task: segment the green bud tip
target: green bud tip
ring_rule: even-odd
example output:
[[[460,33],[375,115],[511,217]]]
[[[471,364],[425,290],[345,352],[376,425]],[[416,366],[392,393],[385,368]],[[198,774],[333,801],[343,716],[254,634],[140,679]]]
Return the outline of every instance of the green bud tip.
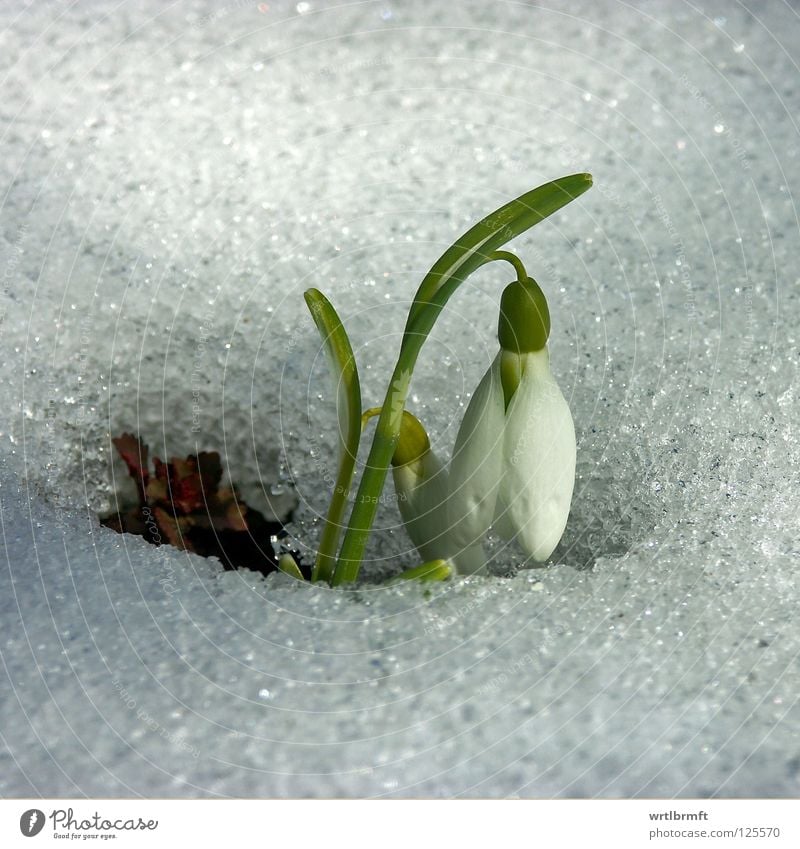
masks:
[[[443,581],[454,575],[454,570],[449,561],[442,559],[438,559],[430,561],[405,571],[398,576],[397,580]]]
[[[550,330],[550,314],[545,296],[538,284],[532,277],[515,281],[506,287],[502,294],[498,327],[499,342],[504,351],[520,354],[543,349],[546,345]]]
[[[293,556],[289,553],[284,553],[279,557],[278,564],[279,570],[299,580],[305,580],[299,567]]]
[[[430,444],[428,436],[420,420],[404,409],[399,437],[392,460],[393,466],[402,466],[420,460],[430,449]]]
[[[421,422],[404,408],[402,417],[399,438],[391,461],[393,466],[403,466],[421,460],[430,449],[430,444],[428,436]],[[382,407],[373,407],[365,411],[362,415],[362,430],[366,427],[369,420],[381,414]]]

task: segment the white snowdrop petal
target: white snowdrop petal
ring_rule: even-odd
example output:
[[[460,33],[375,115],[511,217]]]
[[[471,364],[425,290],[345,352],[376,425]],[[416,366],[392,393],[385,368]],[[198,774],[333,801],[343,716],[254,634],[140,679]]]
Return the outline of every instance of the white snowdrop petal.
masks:
[[[500,378],[500,355],[498,354],[476,389],[462,421],[455,443],[450,468],[450,492],[447,515],[451,535],[455,545],[467,548],[483,538],[492,521],[502,469],[502,450],[505,413],[502,386]]]
[[[456,544],[449,531],[447,521],[448,471],[433,451],[429,450],[420,461],[392,468],[399,510],[407,532],[422,560],[447,559],[458,574],[472,574],[481,570],[485,566],[486,560],[481,540],[465,546]]]
[[[450,541],[447,532],[446,513],[447,489],[447,470],[433,451],[428,451],[420,461],[392,468],[399,510],[407,532],[423,561],[438,559],[447,559],[450,552]]]
[[[524,374],[507,412],[503,446],[503,473],[496,505],[495,530],[506,539],[516,537],[522,548],[537,561],[547,560],[563,534],[569,513],[575,476],[576,445],[573,421],[568,405],[550,372],[548,352],[544,350],[527,354]]]

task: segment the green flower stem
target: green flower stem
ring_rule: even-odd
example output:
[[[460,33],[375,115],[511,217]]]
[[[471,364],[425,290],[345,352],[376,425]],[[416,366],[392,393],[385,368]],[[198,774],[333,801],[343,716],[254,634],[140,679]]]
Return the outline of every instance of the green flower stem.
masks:
[[[391,405],[394,399],[393,390],[389,389],[381,411],[365,469],[363,473],[348,526],[331,582],[333,586],[356,580],[378,502],[399,436],[401,418],[407,392],[402,394],[402,402],[399,416],[393,411]],[[402,355],[396,367],[390,386],[397,384],[403,371]]]
[[[490,260],[503,260],[512,264],[515,269],[519,281],[525,281],[528,276],[525,268],[521,260],[513,253],[506,251],[496,251],[491,255]]]
[[[382,408],[374,438],[333,575],[332,584],[337,585],[356,580],[387,473],[399,435],[403,412],[413,371],[421,348],[441,311],[460,284],[479,267],[492,259],[498,248],[573,200],[591,187],[592,179],[590,174],[575,174],[545,184],[510,202],[483,219],[466,233],[439,258],[421,283],[409,313],[400,353]],[[498,259],[508,259],[503,251]]]

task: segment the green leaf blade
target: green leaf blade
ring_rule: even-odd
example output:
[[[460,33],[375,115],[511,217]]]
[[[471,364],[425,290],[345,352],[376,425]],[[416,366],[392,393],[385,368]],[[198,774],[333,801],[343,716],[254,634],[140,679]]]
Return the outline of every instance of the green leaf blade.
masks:
[[[304,298],[321,337],[332,373],[337,394],[337,412],[339,431],[339,468],[311,579],[331,581],[336,561],[336,550],[342,527],[342,519],[351,485],[360,441],[362,404],[358,371],[351,344],[343,325],[331,303],[319,290],[313,288],[304,292]]]
[[[451,292],[473,272],[490,259],[491,253],[509,241],[554,213],[589,189],[594,182],[590,173],[579,173],[560,178],[538,187],[513,200],[486,216],[458,239],[434,264],[422,282],[415,296],[406,324],[406,335],[419,315],[427,306],[437,303],[437,294],[446,287]]]

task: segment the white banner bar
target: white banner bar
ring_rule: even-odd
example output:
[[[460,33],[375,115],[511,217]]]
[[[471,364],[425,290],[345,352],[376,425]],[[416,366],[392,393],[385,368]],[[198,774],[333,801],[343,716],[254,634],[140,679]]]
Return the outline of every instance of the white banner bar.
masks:
[[[9,847],[91,842],[117,846],[164,847],[219,845],[231,849],[286,845],[303,847],[344,845],[350,849],[411,849],[447,846],[514,849],[534,849],[538,846],[640,848],[645,847],[777,847],[800,847],[800,802],[796,800],[565,800],[542,801],[312,800],[28,800],[0,800],[0,846]]]

